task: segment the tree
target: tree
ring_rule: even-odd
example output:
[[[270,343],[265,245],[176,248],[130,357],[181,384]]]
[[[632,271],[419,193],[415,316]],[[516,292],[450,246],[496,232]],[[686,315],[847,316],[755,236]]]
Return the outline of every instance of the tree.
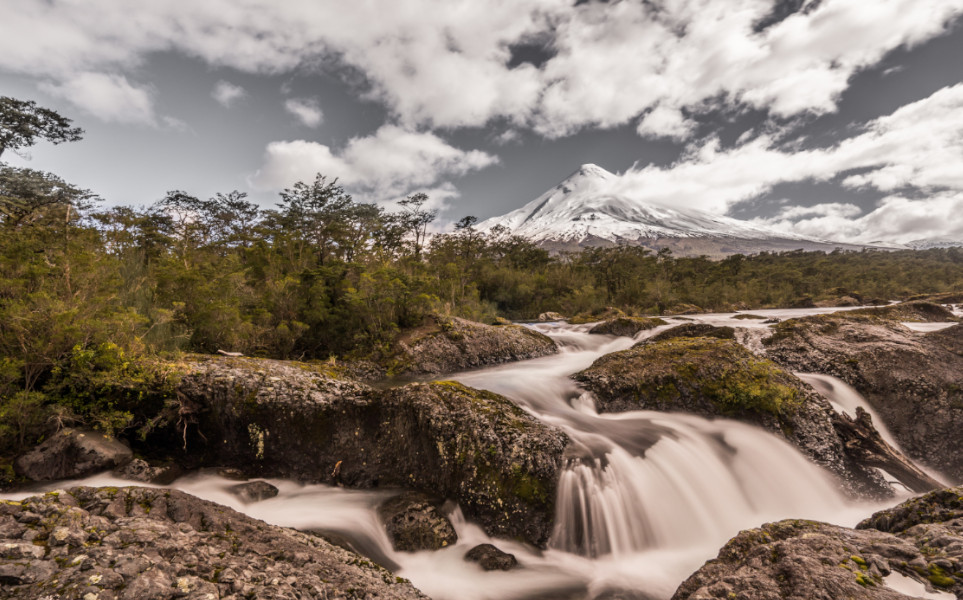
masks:
[[[426,193],[415,193],[398,202],[403,207],[402,220],[405,227],[414,237],[414,254],[416,258],[420,257],[427,235],[427,226],[437,217],[437,210],[423,208],[429,198]]]
[[[78,127],[70,127],[72,121],[52,110],[38,106],[34,101],[25,101],[0,95],[0,157],[8,149],[13,151],[34,145],[39,138],[55,144],[80,140],[84,131]]]

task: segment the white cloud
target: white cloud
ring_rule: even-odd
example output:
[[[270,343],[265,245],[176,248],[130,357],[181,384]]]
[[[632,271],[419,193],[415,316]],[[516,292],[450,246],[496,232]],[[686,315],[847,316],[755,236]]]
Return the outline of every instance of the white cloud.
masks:
[[[323,121],[323,113],[317,100],[309,98],[292,98],[286,100],[284,104],[286,110],[293,115],[305,126],[311,128],[317,128]]]
[[[462,175],[498,163],[497,157],[477,150],[466,151],[453,147],[434,134],[415,132],[391,125],[384,125],[370,136],[351,138],[341,150],[335,150],[324,144],[302,140],[272,142],[267,146],[263,166],[251,181],[255,186],[264,189],[278,189],[292,185],[296,181],[313,179],[316,173],[338,178],[339,182],[355,194],[367,200],[384,201],[396,199],[421,188],[435,187],[440,190],[449,189],[444,194],[446,198],[452,197],[452,188],[447,188],[443,179]]]
[[[695,128],[696,122],[686,119],[679,109],[659,105],[649,113],[643,117],[637,128],[637,132],[644,137],[664,137],[685,140]]]
[[[792,213],[786,212],[771,218],[761,218],[752,220],[757,224],[811,236],[839,241],[904,243],[920,239],[947,237],[963,240],[963,221],[958,218],[963,212],[963,191],[938,193],[924,198],[908,198],[901,196],[889,196],[882,199],[876,208],[863,215],[861,210],[852,205],[822,204]]]
[[[247,94],[244,88],[238,85],[222,80],[216,83],[211,95],[216,101],[226,108],[229,108],[242,98],[244,98]]]
[[[130,83],[123,75],[88,72],[82,72],[56,83],[52,82],[44,82],[40,84],[41,91],[63,98],[102,121],[129,124],[156,124],[153,101],[153,92],[150,88]]]
[[[940,35],[963,10],[963,0],[825,0],[758,33],[753,27],[773,10],[774,0],[676,0],[573,3],[567,0],[428,1],[364,2],[341,5],[323,2],[278,3],[271,0],[176,0],[130,5],[124,0],[51,1],[7,0],[0,28],[0,69],[64,83],[74,72],[129,72],[155,52],[176,51],[202,59],[210,65],[257,73],[293,73],[300,67],[324,65],[347,66],[364,77],[363,96],[383,102],[397,121],[408,128],[480,126],[502,117],[517,127],[532,127],[546,136],[566,135],[585,127],[612,127],[640,120],[641,134],[683,136],[690,127],[662,108],[683,109],[692,117],[722,101],[742,103],[783,116],[832,111],[853,74],[877,63],[889,51]],[[510,69],[511,46],[538,38],[557,53],[538,68],[528,63]]]

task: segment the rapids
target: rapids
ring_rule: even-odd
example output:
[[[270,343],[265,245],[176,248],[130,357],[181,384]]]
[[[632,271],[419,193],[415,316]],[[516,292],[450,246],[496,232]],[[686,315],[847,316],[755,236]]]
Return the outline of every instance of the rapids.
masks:
[[[276,498],[246,505],[225,490],[235,483],[209,473],[198,473],[176,480],[171,486],[277,525],[324,532],[407,578],[431,598],[457,600],[546,598],[587,599],[627,590],[632,598],[668,599],[678,585],[740,530],[783,518],[807,518],[850,526],[876,508],[845,501],[826,474],[784,441],[758,428],[725,419],[708,420],[691,415],[642,411],[599,415],[592,397],[568,378],[604,354],[628,348],[638,340],[588,334],[589,326],[548,323],[531,326],[555,339],[561,348],[557,355],[448,376],[467,385],[503,394],[538,418],[564,429],[574,443],[559,485],[555,528],[548,549],[542,551],[513,541],[489,538],[479,527],[465,520],[457,506],[447,506],[459,539],[456,544],[435,552],[394,552],[375,510],[392,491],[353,490],[269,479],[281,492]],[[522,567],[508,572],[484,572],[461,558],[472,546],[487,542],[515,555]],[[822,376],[802,375],[841,410],[853,411],[857,404],[867,405],[839,382]],[[742,333],[767,326],[759,321],[734,319],[729,315],[693,315],[692,320],[742,328]],[[61,488],[73,485],[130,485],[103,474],[80,481],[57,483]],[[753,311],[768,318],[784,318],[827,311],[810,310]],[[658,333],[663,327],[641,333],[642,337]]]

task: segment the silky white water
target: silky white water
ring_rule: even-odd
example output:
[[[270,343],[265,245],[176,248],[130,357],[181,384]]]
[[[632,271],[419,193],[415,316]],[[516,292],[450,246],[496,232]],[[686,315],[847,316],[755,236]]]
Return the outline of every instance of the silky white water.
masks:
[[[245,506],[226,489],[235,483],[208,473],[178,479],[172,486],[277,525],[327,532],[403,576],[432,598],[458,600],[529,598],[591,598],[610,590],[632,590],[641,597],[668,598],[679,584],[740,530],[783,518],[810,518],[850,526],[875,508],[845,502],[825,474],[784,441],[760,429],[726,419],[708,420],[690,415],[644,411],[598,415],[592,397],[568,378],[603,354],[628,348],[637,340],[587,334],[588,326],[541,324],[533,327],[554,338],[562,348],[557,355],[455,375],[450,378],[507,396],[541,420],[563,428],[572,440],[571,456],[558,484],[556,525],[547,550],[541,551],[516,542],[490,538],[477,526],[465,520],[455,505],[449,513],[459,537],[458,543],[437,552],[394,552],[374,510],[392,491],[360,491],[268,479],[281,490],[278,497]],[[487,541],[516,556],[523,568],[507,572],[485,572],[462,558],[471,547]],[[76,482],[59,482],[56,487],[75,485],[125,485],[114,478],[99,476]],[[731,316],[699,315],[696,320],[717,323]],[[782,318],[812,311],[779,311],[771,316]],[[758,327],[756,322],[735,320],[734,325]]]

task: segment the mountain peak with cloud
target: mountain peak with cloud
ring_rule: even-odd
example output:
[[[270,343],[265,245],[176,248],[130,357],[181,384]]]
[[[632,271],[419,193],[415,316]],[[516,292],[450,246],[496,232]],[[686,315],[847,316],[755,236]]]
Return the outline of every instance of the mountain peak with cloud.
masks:
[[[566,179],[525,205],[502,216],[491,218],[479,224],[479,229],[489,231],[498,226],[506,227],[510,233],[524,237],[552,250],[571,250],[590,246],[635,245],[654,249],[666,247],[681,255],[695,255],[724,256],[729,254],[798,249],[815,250],[831,250],[837,247],[860,248],[864,246],[836,242],[777,230],[697,209],[670,206],[671,198],[659,203],[641,201],[625,193],[621,177],[591,163],[582,165]]]

